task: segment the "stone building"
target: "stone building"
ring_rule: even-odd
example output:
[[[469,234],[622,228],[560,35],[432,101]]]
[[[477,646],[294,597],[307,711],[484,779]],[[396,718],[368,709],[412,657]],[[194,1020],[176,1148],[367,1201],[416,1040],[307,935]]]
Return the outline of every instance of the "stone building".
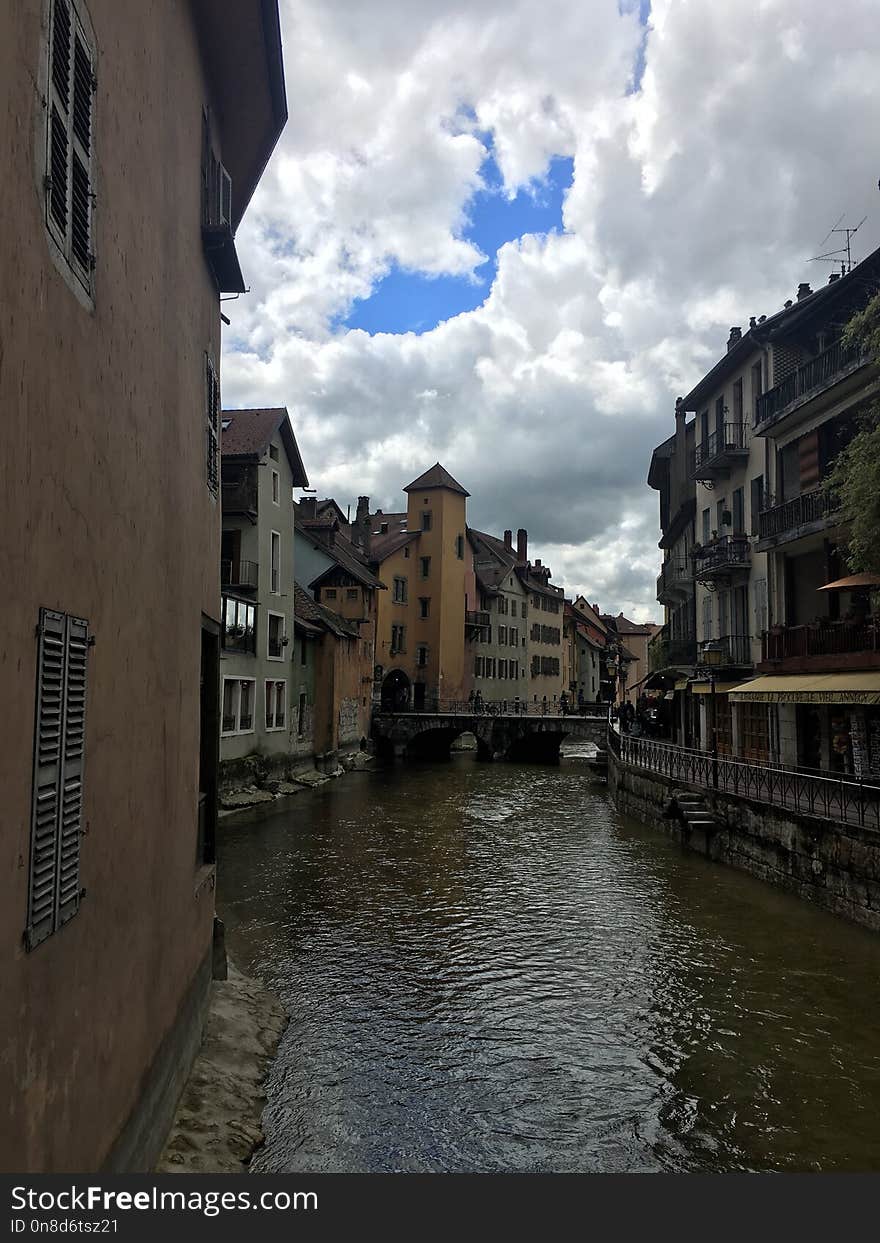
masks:
[[[471,688],[469,672],[465,668],[465,612],[468,559],[466,532],[466,500],[469,494],[438,462],[404,489],[407,495],[406,513],[368,515],[369,498],[360,498],[356,539],[368,534],[370,564],[388,590],[378,593],[376,639],[376,698],[383,707],[421,707],[466,699]]]
[[[468,528],[468,542],[473,561],[475,585],[474,595],[466,601],[466,659],[473,676],[473,692],[486,703],[499,702],[514,708],[517,702],[527,703],[529,670],[527,629],[528,621],[528,594],[517,572],[518,554],[513,548],[512,531],[506,530],[502,539]]]
[[[533,707],[547,705],[548,710],[557,710],[563,693],[566,689],[563,668],[563,644],[564,590],[550,583],[551,570],[540,561],[528,562],[525,532],[520,532],[523,538],[518,553],[517,573],[527,594],[528,622],[529,694]]]
[[[292,718],[294,543],[294,487],[306,487],[308,483],[286,408],[223,410],[221,450],[222,535],[220,568],[222,593],[220,779],[233,782],[248,771],[238,762],[251,756],[279,776],[289,767]]]
[[[5,583],[3,669],[8,728],[0,757],[2,790],[0,938],[4,1000],[0,1015],[0,1169],[35,1172],[148,1170],[157,1154],[200,1038],[212,967],[220,609],[219,389],[220,293],[244,289],[233,236],[286,119],[278,11],[274,0],[248,4],[219,1],[23,0],[0,6],[0,212],[2,452],[0,563]]]
[[[569,703],[574,707],[582,703],[602,702],[602,658],[605,648],[604,625],[600,631],[592,616],[581,609],[576,602],[565,600],[564,623],[566,686]]]

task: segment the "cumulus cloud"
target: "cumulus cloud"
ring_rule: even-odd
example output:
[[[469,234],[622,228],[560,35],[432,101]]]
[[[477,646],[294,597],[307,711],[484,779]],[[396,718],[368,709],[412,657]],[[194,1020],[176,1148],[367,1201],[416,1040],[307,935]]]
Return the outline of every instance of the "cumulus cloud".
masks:
[[[657,503],[644,483],[651,449],[671,432],[674,396],[689,389],[723,351],[729,326],[778,309],[801,280],[824,281],[829,268],[807,262],[829,226],[844,209],[856,220],[874,207],[878,167],[870,138],[880,130],[880,91],[873,0],[750,0],[736,7],[654,0],[646,32],[632,6],[615,1],[451,0],[282,0],[290,122],[240,231],[238,249],[253,292],[230,309],[223,370],[225,405],[287,404],[313,484],[343,502],[365,492],[385,508],[401,504],[401,486],[438,458],[469,488],[471,523],[484,529],[529,528],[531,552],[552,564],[554,578],[613,612],[656,617]],[[340,326],[356,300],[366,298],[391,268],[472,279],[486,257],[468,237],[469,205],[485,181],[490,154],[502,177],[502,197],[541,181],[553,156],[572,157],[574,172],[559,232],[522,238],[500,248],[494,282],[483,305],[421,334],[373,334]],[[861,254],[880,243],[879,210],[860,232]],[[632,88],[641,50],[645,61],[639,89]]]

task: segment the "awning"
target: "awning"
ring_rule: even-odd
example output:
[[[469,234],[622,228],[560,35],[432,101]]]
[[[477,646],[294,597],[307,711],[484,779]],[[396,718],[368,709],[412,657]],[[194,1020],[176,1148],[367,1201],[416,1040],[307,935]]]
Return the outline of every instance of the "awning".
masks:
[[[848,704],[880,705],[880,672],[857,672],[798,676],[762,676],[734,687],[730,695],[733,702],[772,702]]]
[[[686,689],[688,684],[687,678],[676,681],[674,687],[674,691],[682,691]]]
[[[710,694],[712,689],[711,683],[707,680],[705,681],[693,682],[689,683],[689,688],[692,694]],[[725,694],[737,688],[739,684],[735,682],[715,682],[714,689],[716,694]]]
[[[880,576],[870,573],[861,573],[851,575],[821,586],[817,590],[821,591],[838,590],[847,590],[851,591],[880,586]]]

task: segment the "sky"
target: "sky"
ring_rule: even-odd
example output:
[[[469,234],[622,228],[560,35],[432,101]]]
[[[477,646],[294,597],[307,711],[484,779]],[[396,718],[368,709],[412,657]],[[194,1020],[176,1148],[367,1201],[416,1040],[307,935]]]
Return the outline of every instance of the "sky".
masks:
[[[658,494],[645,485],[651,451],[674,430],[674,405],[725,352],[730,327],[779,310],[802,281],[824,284],[831,266],[809,260],[842,212],[851,224],[868,217],[854,241],[854,259],[880,246],[880,57],[874,0],[743,0],[738,6],[686,0],[280,0],[290,119],[236,237],[249,295],[224,303],[223,406],[287,406],[311,485],[345,507],[364,494],[385,511],[403,508],[402,487],[438,460],[469,490],[468,523],[493,533],[528,528],[530,556],[550,564],[555,582],[614,613],[658,621]]]

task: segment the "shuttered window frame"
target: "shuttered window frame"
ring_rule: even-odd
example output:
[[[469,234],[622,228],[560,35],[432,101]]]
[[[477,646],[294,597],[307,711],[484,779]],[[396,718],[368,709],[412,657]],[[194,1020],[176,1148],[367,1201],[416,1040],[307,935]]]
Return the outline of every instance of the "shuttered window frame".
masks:
[[[207,486],[216,497],[219,491],[220,479],[220,397],[219,380],[216,368],[210,355],[206,353],[205,358],[206,391],[205,402],[206,470]]]
[[[43,608],[37,630],[37,673],[28,904],[25,947],[32,951],[77,914],[81,899],[80,876],[87,685],[90,640],[87,620]]]
[[[88,295],[93,294],[94,248],[94,96],[96,87],[94,42],[77,0],[51,0],[49,8],[48,59],[46,86],[46,124],[45,217],[48,230],[67,264]]]

